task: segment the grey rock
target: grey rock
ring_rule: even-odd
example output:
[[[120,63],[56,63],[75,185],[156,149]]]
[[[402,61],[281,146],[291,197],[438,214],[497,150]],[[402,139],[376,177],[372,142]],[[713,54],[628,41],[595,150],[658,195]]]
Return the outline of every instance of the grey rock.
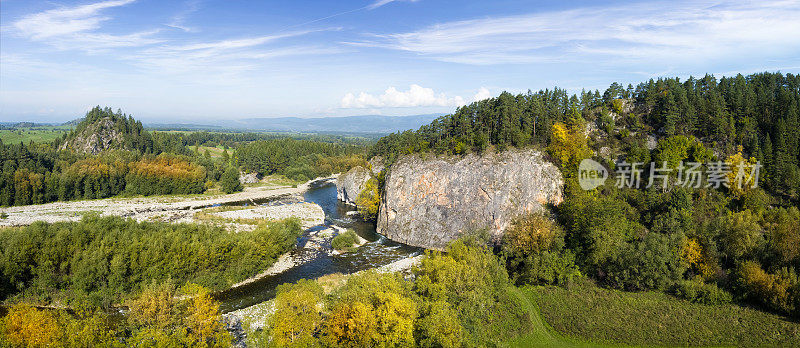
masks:
[[[59,150],[64,150],[71,149],[77,152],[82,153],[95,155],[105,150],[112,148],[117,148],[122,146],[122,134],[118,131],[114,129],[114,124],[110,117],[106,117],[88,126],[73,138],[60,146]]]
[[[337,198],[342,201],[348,204],[355,205],[355,201],[358,195],[364,188],[366,183],[371,177],[370,171],[365,168],[360,166],[356,166],[347,172],[339,176],[336,181],[337,191]]]
[[[410,245],[441,250],[450,242],[466,232],[483,229],[487,229],[494,239],[498,240],[514,218],[525,213],[542,210],[544,205],[551,204],[556,205],[562,202],[563,177],[556,166],[544,159],[543,155],[535,150],[511,150],[497,154],[492,153],[481,156],[472,154],[464,157],[452,157],[442,156],[425,159],[419,155],[405,156],[392,165],[386,178],[384,191],[378,216],[377,231],[389,238]]]
[[[653,150],[657,147],[657,144],[658,142],[656,137],[651,135],[647,135],[646,144],[647,149],[652,151]]]
[[[225,326],[225,328],[230,334],[232,338],[231,347],[242,348],[247,348],[246,342],[247,334],[243,328],[241,319],[236,315],[232,314],[228,314],[223,316],[222,320]]]
[[[368,161],[369,164],[373,175],[376,175],[383,171],[385,167],[383,157],[379,156],[375,156]]]
[[[243,184],[249,184],[256,183],[260,181],[260,177],[258,173],[240,173],[239,181]]]

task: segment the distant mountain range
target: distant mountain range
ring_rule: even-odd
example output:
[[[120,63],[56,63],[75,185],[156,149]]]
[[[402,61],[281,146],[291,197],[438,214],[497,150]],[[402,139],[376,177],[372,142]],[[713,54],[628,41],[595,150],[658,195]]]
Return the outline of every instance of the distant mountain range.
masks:
[[[385,134],[412,129],[416,130],[421,126],[429,123],[443,114],[425,114],[423,115],[397,116],[365,115],[359,116],[305,118],[294,117],[260,118],[251,118],[236,120],[223,120],[205,124],[144,124],[148,128],[167,130],[240,130],[313,133],[360,133]]]
[[[259,132],[263,131],[305,133],[359,134],[381,135],[408,130],[415,130],[423,125],[431,123],[434,119],[445,114],[422,114],[420,115],[398,116],[368,115],[336,117],[316,117],[312,118],[290,117],[262,118],[250,118],[235,120],[215,120],[204,124],[182,123],[153,123],[145,122],[144,126],[149,129],[164,130],[200,131],[252,131]],[[0,122],[0,127],[12,129],[17,128],[28,128],[46,126],[76,126],[85,118],[78,118],[74,120],[62,123],[6,122]]]

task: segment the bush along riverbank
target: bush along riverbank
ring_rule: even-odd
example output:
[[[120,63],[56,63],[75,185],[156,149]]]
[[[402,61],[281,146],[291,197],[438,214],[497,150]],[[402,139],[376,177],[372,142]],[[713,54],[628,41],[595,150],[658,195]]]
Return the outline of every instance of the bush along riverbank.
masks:
[[[85,216],[80,222],[38,223],[25,227],[0,229],[0,298],[7,303],[23,301],[43,305],[61,305],[72,300],[85,299],[95,306],[106,307],[121,303],[128,296],[139,294],[149,283],[170,281],[176,284],[194,283],[213,291],[221,290],[257,274],[272,265],[278,257],[291,249],[302,231],[299,220],[293,218],[271,222],[263,222],[254,230],[231,233],[222,228],[196,224],[178,224],[142,222],[116,217]]]

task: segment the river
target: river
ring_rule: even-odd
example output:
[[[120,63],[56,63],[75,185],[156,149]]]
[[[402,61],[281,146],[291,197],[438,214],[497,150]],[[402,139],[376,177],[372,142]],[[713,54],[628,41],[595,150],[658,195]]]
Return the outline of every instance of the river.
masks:
[[[301,279],[312,279],[329,274],[338,273],[345,274],[382,266],[407,257],[421,253],[422,249],[401,244],[387,239],[377,233],[373,222],[365,221],[356,216],[348,215],[354,208],[341,202],[337,198],[336,187],[334,183],[326,181],[311,186],[302,196],[305,201],[315,203],[321,206],[325,213],[325,224],[308,230],[298,239],[293,253],[300,253],[305,262],[279,274],[262,278],[254,282],[220,293],[216,297],[221,303],[221,311],[226,312],[251,306],[258,303],[272,299],[275,295],[276,288],[279,284],[294,282]],[[324,252],[303,248],[308,238],[308,231],[328,228],[333,225],[353,229],[360,236],[369,241],[356,251],[339,255],[330,255]],[[261,204],[268,204],[268,202],[254,202]]]

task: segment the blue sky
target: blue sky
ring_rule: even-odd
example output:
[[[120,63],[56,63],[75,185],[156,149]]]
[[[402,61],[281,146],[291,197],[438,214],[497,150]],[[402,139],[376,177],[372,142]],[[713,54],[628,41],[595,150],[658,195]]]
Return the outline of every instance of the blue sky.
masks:
[[[800,1],[562,1],[554,2],[499,0],[494,1],[380,0],[351,1],[71,0],[40,1],[2,0],[0,4],[0,120],[64,121],[75,118],[96,104],[120,109],[148,122],[196,122],[220,119],[284,116],[337,116],[367,114],[401,115],[452,111],[458,106],[508,90],[514,92],[559,87],[578,93],[581,88],[604,90],[611,82],[634,83],[661,76],[725,75],[765,71],[800,72]]]

